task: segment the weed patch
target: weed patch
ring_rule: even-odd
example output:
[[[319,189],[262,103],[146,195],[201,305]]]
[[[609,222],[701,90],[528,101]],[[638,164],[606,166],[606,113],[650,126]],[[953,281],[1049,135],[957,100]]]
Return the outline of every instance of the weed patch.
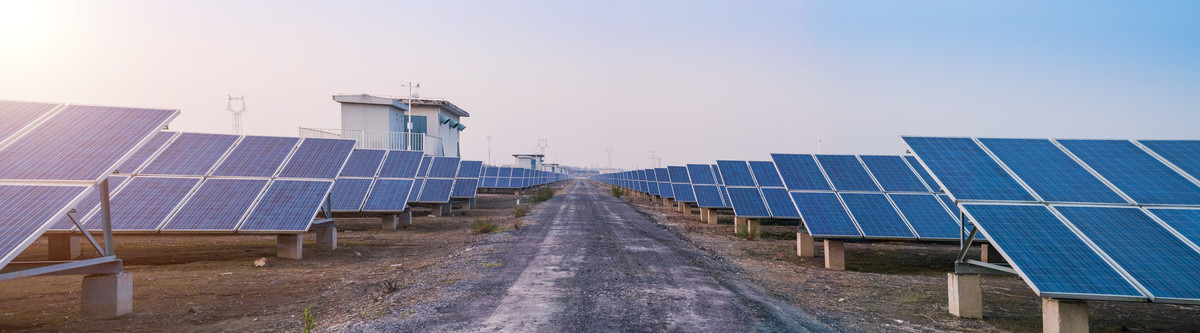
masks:
[[[540,187],[532,199],[533,203],[539,203],[544,202],[550,200],[554,196],[555,192],[551,188],[547,187]]]
[[[477,220],[472,227],[473,231],[480,234],[492,233],[498,230],[498,226],[493,223],[492,221],[488,220]]]

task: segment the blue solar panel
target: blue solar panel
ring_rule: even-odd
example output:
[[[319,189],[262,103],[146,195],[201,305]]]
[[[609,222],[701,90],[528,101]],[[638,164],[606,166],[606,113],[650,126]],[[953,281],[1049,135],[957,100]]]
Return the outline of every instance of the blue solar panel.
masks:
[[[771,154],[772,157],[786,186],[790,190],[831,190],[828,180],[822,173],[818,165],[812,155],[786,154]]]
[[[497,176],[499,172],[499,168],[498,167],[490,166],[483,166],[482,169],[480,177],[495,177]]]
[[[770,210],[772,217],[777,218],[798,218],[800,217],[791,198],[786,190],[782,188],[761,188],[762,193]]]
[[[717,162],[722,176],[724,180],[725,185],[730,186],[756,186],[752,173],[749,168],[747,162],[743,161],[734,161],[722,160]]]
[[[245,136],[222,162],[212,174],[216,176],[262,177],[270,177],[274,175],[300,139],[289,137]]]
[[[691,184],[691,181],[689,175],[689,168],[682,166],[669,166],[668,168],[669,178],[672,183]],[[711,170],[709,170],[710,179],[711,177]]]
[[[422,190],[418,198],[417,202],[434,203],[445,203],[449,201],[452,188],[454,181],[449,179],[427,179],[424,183]]]
[[[4,140],[21,130],[32,124],[38,119],[45,115],[58,106],[58,104],[40,103],[32,102],[0,101],[0,113],[5,116],[0,118],[0,140]]]
[[[459,178],[454,181],[451,197],[454,198],[474,198],[476,195],[478,179],[466,178]]]
[[[947,210],[935,195],[929,194],[889,194],[889,196],[921,239],[957,239],[961,238],[960,225],[956,217]]]
[[[111,214],[113,230],[134,231],[155,231],[175,208],[191,191],[200,182],[201,178],[149,177],[135,177],[118,192],[111,196]],[[101,220],[98,214],[94,214],[85,222],[85,227],[89,229],[96,229],[101,228]]]
[[[238,231],[293,231],[300,232],[307,231],[316,213],[323,203],[334,182],[328,181],[274,180]],[[324,169],[317,173],[318,168],[308,169],[315,172],[298,172],[299,175],[319,175],[331,177],[337,173],[353,145],[354,141],[350,140],[331,140],[335,142],[349,142],[351,146],[343,148],[340,144],[325,149],[343,150],[337,163],[339,168],[333,169]],[[326,154],[313,154],[314,158],[337,158]]]
[[[182,133],[172,142],[139,173],[146,174],[170,175],[185,176],[200,176],[207,175],[212,168],[233,145],[239,137],[234,135],[195,133]]]
[[[693,185],[692,187],[695,195],[698,207],[705,208],[723,208],[725,207],[720,190],[716,185]]]
[[[356,177],[371,178],[376,177],[387,151],[386,150],[366,149],[354,149],[348,159],[340,175],[342,177]]]
[[[1064,217],[1073,224],[1123,268],[1156,298],[1187,299],[1200,299],[1200,254],[1173,235],[1139,209],[1130,207],[1074,207],[1056,207]]]
[[[713,175],[712,166],[705,164],[687,164],[688,178],[691,180],[692,184],[703,185],[717,185],[717,179]]]
[[[511,177],[513,170],[513,168],[509,167],[500,167],[498,173],[499,171],[498,177]]]
[[[840,194],[848,209],[866,237],[895,238],[915,238],[915,236],[889,201],[884,194],[866,193],[843,193]]]
[[[421,160],[418,169],[416,177],[423,178],[427,176],[433,157],[429,156],[424,156]]]
[[[958,210],[957,205],[955,205],[952,199],[947,195],[943,194],[939,194],[938,197],[942,200],[946,207],[947,207],[952,211],[950,212],[954,212],[957,217],[958,214]]]
[[[1200,244],[1200,209],[1150,209],[1151,213],[1158,217],[1189,240],[1196,244]]]
[[[428,178],[454,178],[457,173],[461,159],[456,157],[438,157],[434,158],[429,171],[426,176]]]
[[[671,187],[675,200],[679,202],[693,203],[698,201],[697,200],[696,194],[693,190],[691,185],[685,184],[672,184]]]
[[[728,189],[727,187],[723,186],[719,186],[721,197],[723,201],[725,209],[726,208],[732,208],[732,201],[729,194]]]
[[[132,150],[176,115],[178,111],[168,110],[118,108],[72,105],[60,111],[25,134],[0,151],[0,179],[30,180],[35,179],[70,180],[97,180],[110,171],[128,155],[132,155]]]
[[[926,185],[935,192],[941,192],[945,191],[941,187],[918,160],[915,156],[908,155],[910,156],[904,156],[905,159],[909,164],[918,174]]]
[[[0,222],[0,257],[0,267],[4,266],[14,258],[39,236],[41,231],[59,215],[64,212],[64,208],[86,191],[88,187],[78,186],[43,186],[21,185],[0,185]]]
[[[840,191],[881,191],[855,155],[816,155],[817,160],[836,189]]]
[[[1041,296],[1048,297],[1047,293],[1061,295],[1107,295],[1139,298],[1143,296],[1053,214],[1045,205],[995,205],[963,204],[978,227],[982,229],[990,241],[1029,282]]]
[[[419,168],[424,158],[423,152],[417,151],[405,151],[393,150],[388,152],[385,160],[379,172],[379,177],[394,178],[413,178],[417,177]]]
[[[161,229],[166,230],[177,230],[233,231],[266,185],[269,180],[261,179],[208,179],[202,183],[196,191],[179,210]]]
[[[763,187],[783,187],[784,184],[773,162],[765,161],[748,161],[749,164],[758,186]]]
[[[82,223],[89,213],[99,208],[100,200],[100,193],[98,188],[85,196],[83,200],[75,207],[76,211],[73,215],[77,221]],[[75,225],[65,214],[61,219],[50,227],[51,230],[65,230],[76,229]],[[115,193],[120,187],[129,177],[113,175],[108,177],[110,194]]]
[[[499,188],[498,183],[497,185],[498,178],[492,177],[484,177],[482,182],[480,186],[480,187],[485,188]]]
[[[956,198],[960,200],[1034,201],[1033,197],[980,147],[971,138],[950,138],[904,137],[904,139],[912,149]]]
[[[152,137],[147,143],[140,148],[128,159],[119,166],[115,172],[127,174],[135,173],[148,159],[169,141],[177,136],[180,133],[174,132],[159,132]]]
[[[1200,205],[1200,188],[1129,141],[1119,140],[1059,140],[1059,142],[1083,161],[1138,203],[1143,204],[1169,204]]]
[[[407,198],[407,202],[417,202],[417,199],[424,184],[424,178],[418,178],[414,180],[412,185]]]
[[[407,207],[407,203],[414,200],[408,199],[414,196],[422,182],[405,179],[377,179],[374,185],[362,208],[363,211],[374,211],[397,212],[404,211]]]
[[[291,178],[334,179],[338,175],[355,144],[355,140],[306,138],[300,145],[279,174],[279,177]],[[288,183],[290,187],[292,183]]]
[[[332,211],[358,211],[360,210],[374,180],[369,178],[365,179],[361,178],[338,178],[335,183],[331,191]]]
[[[731,199],[735,215],[741,217],[770,217],[770,214],[758,188],[729,187],[727,189]]]
[[[721,185],[725,185],[723,177],[720,170],[718,166],[714,164],[715,165],[710,165],[710,169],[714,172],[713,173],[714,178],[715,176],[716,184]]]
[[[932,192],[923,184],[921,179],[909,166],[901,156],[862,155],[860,158],[885,191],[892,192]]]
[[[1195,178],[1200,178],[1200,141],[1194,140],[1141,140],[1139,142],[1190,175]]]
[[[656,168],[652,170],[654,171],[655,179],[659,182],[671,182],[671,174],[668,168]]]
[[[460,166],[458,172],[456,176],[458,178],[479,178],[481,173],[482,163],[481,161],[469,161],[465,160],[460,162]]]
[[[792,192],[791,196],[798,209],[806,228],[810,234],[816,237],[858,237],[862,236],[854,222],[844,208],[836,194],[832,193],[820,193]]]
[[[1023,181],[1047,202],[1085,202],[1108,203],[1127,203],[1124,199],[1071,158],[1051,141],[1044,139],[979,139],[987,148]]]
[[[673,188],[671,183],[667,182],[656,182],[657,191],[661,197],[668,198],[675,198]]]

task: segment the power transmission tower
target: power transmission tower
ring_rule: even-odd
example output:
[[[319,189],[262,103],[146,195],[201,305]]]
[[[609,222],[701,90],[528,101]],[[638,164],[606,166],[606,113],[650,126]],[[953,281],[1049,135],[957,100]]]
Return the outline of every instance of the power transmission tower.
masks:
[[[243,133],[242,116],[248,112],[244,99],[244,94],[243,96],[237,97],[228,96],[227,106],[227,110],[232,116],[232,133],[238,135],[242,135]],[[239,104],[239,108],[235,110],[234,105],[235,101]]]
[[[550,145],[548,145],[548,140],[539,138],[538,141],[538,146],[540,150],[540,154],[545,155],[546,148]]]
[[[656,157],[657,151],[651,151],[650,154],[650,162],[651,168],[656,168],[658,164],[657,165],[658,158]]]
[[[613,148],[608,146],[606,150],[607,154],[607,168],[611,170],[613,168],[612,161],[612,154]]]

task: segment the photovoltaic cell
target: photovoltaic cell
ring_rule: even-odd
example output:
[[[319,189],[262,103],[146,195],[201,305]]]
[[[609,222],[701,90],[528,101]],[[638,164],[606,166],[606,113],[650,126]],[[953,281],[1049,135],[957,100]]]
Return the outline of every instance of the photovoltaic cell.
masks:
[[[1190,175],[1195,178],[1200,178],[1200,141],[1194,140],[1140,140],[1139,142]]]
[[[306,138],[301,143],[280,173],[278,177],[291,178],[334,179],[338,175],[355,144],[355,140],[333,139]],[[292,186],[299,183],[285,183],[285,186]],[[277,213],[273,211],[269,213]]]
[[[416,178],[424,157],[423,152],[417,151],[405,151],[393,150],[388,152],[387,156],[382,167],[379,172],[379,177],[394,178]]]
[[[4,266],[16,257],[34,239],[39,236],[39,232],[56,217],[67,206],[87,190],[85,186],[44,186],[22,185],[0,185],[0,221],[4,221],[0,226],[0,267]]]
[[[427,177],[433,157],[429,156],[425,156],[421,159],[421,163],[419,165],[416,177],[423,178]]]
[[[1050,140],[1044,139],[979,139],[998,158],[1008,166],[1013,172],[1046,201],[1054,202],[1127,203],[1124,199],[1071,158]]]
[[[666,198],[670,198],[674,199],[675,197],[672,185],[670,182],[657,182],[656,184],[657,190],[660,196]]]
[[[836,189],[840,191],[881,191],[855,155],[816,155],[817,160]]]
[[[909,166],[901,156],[863,155],[859,157],[886,192],[932,192],[923,184],[921,179]]]
[[[1156,298],[1189,299],[1200,299],[1200,254],[1181,241],[1140,210],[1132,207],[1093,207],[1061,206],[1056,209],[1131,275]]]
[[[817,237],[861,237],[862,235],[835,193],[821,193],[791,192],[791,196],[799,211],[805,225],[810,234]]]
[[[790,154],[771,154],[771,155],[788,190],[831,190],[829,183],[812,155]]]
[[[731,199],[736,216],[743,217],[770,217],[770,213],[767,208],[758,188],[729,187],[727,189]]]
[[[746,161],[733,161],[723,160],[721,161],[717,161],[721,174],[724,179],[725,186],[756,186],[756,184]]]
[[[1145,297],[1122,277],[1064,224],[1044,205],[999,205],[963,204],[965,208],[977,225],[1017,270],[1021,272],[1043,297],[1048,293],[1063,295],[1101,295],[1140,298]]]
[[[675,200],[679,202],[693,203],[698,201],[697,200],[696,194],[693,190],[691,185],[685,184],[672,184],[671,186],[674,197]]]
[[[476,195],[478,179],[466,178],[459,178],[454,181],[451,197],[454,198],[474,198]]]
[[[1200,188],[1129,141],[1119,140],[1058,140],[1061,144],[1139,204],[1165,204],[1200,205]]]
[[[465,160],[460,162],[460,166],[458,171],[457,178],[479,178],[481,173],[482,163],[481,161],[469,161]]]
[[[445,203],[449,201],[452,188],[454,181],[449,179],[427,179],[424,183],[422,190],[418,198],[417,202],[436,203]]]
[[[784,184],[773,162],[765,161],[748,161],[749,165],[759,187],[784,187]]]
[[[903,137],[910,147],[942,182],[957,200],[1031,201],[1035,201],[1033,197],[980,147],[970,138]]]
[[[866,237],[895,238],[915,238],[915,236],[902,219],[896,210],[887,199],[884,194],[866,193],[843,193],[840,194],[848,209]]]
[[[497,185],[498,178],[492,177],[484,177],[480,187],[485,188],[499,188],[498,183]]]
[[[155,177],[134,177],[120,191],[112,195],[110,204],[113,230],[132,231],[155,231],[175,208],[191,191],[200,182],[201,178]],[[90,230],[101,228],[101,219],[98,214],[93,214],[84,225]]]
[[[350,155],[340,175],[342,177],[354,177],[371,178],[375,177],[387,152],[386,150],[368,149],[354,149]]]
[[[669,166],[668,168],[669,178],[672,183],[687,184],[691,184],[688,167],[680,166]],[[709,173],[711,176],[711,169]]]
[[[420,191],[423,187],[424,183],[424,178],[416,178],[413,183],[406,202],[417,202],[418,197],[420,193]]]
[[[71,105],[60,111],[0,151],[0,179],[29,180],[96,180],[109,171],[134,148],[176,115],[178,111],[170,110],[142,109]]]
[[[155,134],[148,142],[139,149],[128,159],[119,166],[116,170],[117,173],[131,174],[135,172],[155,153],[169,141],[179,134],[178,132],[160,132]]]
[[[907,155],[909,156],[904,156],[906,162],[913,168],[928,187],[935,192],[941,192],[945,191],[941,187],[922,165],[915,156]]]
[[[1200,244],[1200,209],[1150,209],[1151,213],[1158,217],[1189,240],[1196,244]]]
[[[331,191],[332,211],[358,211],[360,210],[374,180],[369,178],[338,178],[335,183]]]
[[[724,203],[719,188],[715,185],[692,185],[696,198],[697,206],[701,208],[725,208]]]
[[[240,137],[233,135],[195,133],[182,133],[172,142],[139,173],[146,174],[181,176],[206,176],[212,168]]]
[[[791,198],[788,193],[783,187],[778,188],[762,188],[760,189],[770,210],[772,218],[798,218],[800,217]]]
[[[56,104],[29,102],[6,101],[0,100],[0,113],[5,116],[0,118],[0,141],[4,140],[15,134],[33,123],[38,119],[45,115],[59,105]]]
[[[912,227],[917,233],[919,238],[926,239],[960,239],[960,225],[957,219],[944,208],[937,197],[931,194],[890,194],[888,195]]]
[[[455,178],[461,159],[456,157],[437,157],[433,159],[430,170],[426,176],[428,178]]]
[[[410,195],[414,196],[418,189],[419,191],[420,182],[406,179],[377,179],[375,184],[362,209],[364,211],[379,211],[400,212],[407,208],[407,202],[414,201],[409,199]]]
[[[209,179],[204,181],[196,191],[170,220],[163,226],[162,230],[223,231],[233,231],[251,206],[254,200],[266,185],[269,180],[261,179]]]
[[[245,136],[222,162],[220,166],[213,172],[213,176],[258,177],[270,177],[274,175],[292,150],[300,140],[299,138],[287,137]]]
[[[690,180],[692,184],[703,185],[716,185],[716,180],[713,176],[711,166],[702,164],[688,164],[687,167]]]
[[[497,176],[499,172],[499,168],[498,167],[490,166],[485,166],[483,169],[483,176],[486,177],[497,177]]]
[[[330,190],[333,181],[274,180],[267,190],[239,229],[241,231],[291,231],[300,232],[307,231],[317,211],[322,204]],[[336,163],[338,168],[332,170],[328,168],[308,168],[296,169],[294,174],[301,175],[314,175],[331,176],[336,175],[338,170],[348,155],[353,144],[354,140],[331,140],[332,148],[340,149],[342,145],[333,143],[349,142],[351,146],[344,148],[341,157]],[[330,157],[324,154],[312,154],[313,158]],[[301,170],[306,170],[314,172],[301,172]]]

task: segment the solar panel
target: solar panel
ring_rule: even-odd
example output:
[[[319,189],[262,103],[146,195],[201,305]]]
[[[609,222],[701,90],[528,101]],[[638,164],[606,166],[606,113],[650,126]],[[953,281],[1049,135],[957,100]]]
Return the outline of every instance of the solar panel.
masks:
[[[171,231],[199,230],[210,231],[218,230],[233,231],[268,182],[266,179],[208,179],[203,182],[196,191],[161,229]]]
[[[840,196],[856,222],[863,232],[864,236],[871,238],[916,238],[903,219],[884,194],[868,193],[841,193]]]
[[[128,159],[119,166],[115,172],[126,174],[130,174],[135,173],[138,169],[168,142],[179,134],[178,132],[159,132],[152,137],[148,142],[139,149]]]
[[[100,192],[97,190],[87,194],[80,203],[75,206],[76,211],[73,215],[78,222],[84,222],[86,217],[94,211],[98,211],[100,200]],[[78,229],[68,216],[64,216],[49,228],[51,230],[65,230]],[[124,176],[113,175],[108,177],[110,194],[115,193],[119,190],[121,184],[130,177]]]
[[[675,200],[679,202],[692,203],[696,203],[697,199],[696,194],[691,186],[687,184],[672,184],[670,187]]]
[[[305,138],[294,152],[279,174],[279,177],[292,178],[323,179],[332,179],[336,178],[356,143],[354,140],[310,138]]]
[[[689,168],[684,166],[668,166],[668,176],[672,183],[691,184],[691,180]],[[709,177],[711,180],[711,170],[709,170]],[[710,182],[705,184],[714,184]],[[697,167],[701,167],[698,164]]]
[[[4,101],[0,100],[0,114],[4,115],[0,120],[0,142],[7,139],[23,129],[29,128],[32,125],[40,118],[45,116],[58,106],[57,104],[30,102]]]
[[[454,181],[451,197],[456,199],[475,198],[477,189],[479,183],[477,179],[465,178],[459,178]]]
[[[149,163],[140,173],[145,174],[189,176],[201,176],[208,175],[211,170],[240,137],[234,135],[195,133],[182,133],[155,157]]]
[[[394,178],[413,178],[418,177],[419,170],[422,168],[422,161],[426,158],[422,152],[418,151],[404,151],[392,150],[387,153],[387,156],[379,172],[379,177]]]
[[[353,177],[372,178],[376,176],[385,157],[389,152],[385,150],[371,149],[354,149],[341,172],[340,177]]]
[[[366,199],[366,201],[362,208],[363,211],[376,211],[397,212],[407,210],[407,202],[413,201],[409,196],[414,196],[419,188],[421,182],[408,179],[377,179],[375,183],[370,195]]]
[[[1200,244],[1200,209],[1166,209],[1160,208],[1158,209],[1149,209],[1150,212],[1194,244]]]
[[[479,178],[481,173],[482,163],[481,161],[472,161],[464,160],[460,162],[460,166],[458,171],[457,178]]]
[[[951,138],[903,137],[910,147],[947,188],[954,198],[960,200],[1025,201],[1031,201],[1035,199],[971,138]]]
[[[909,166],[901,156],[863,155],[859,157],[870,172],[882,187],[884,191],[893,192],[933,192],[923,184],[921,179]]]
[[[1044,201],[1055,202],[1127,203],[1124,199],[1079,164],[1048,139],[979,139],[981,143],[1041,197]]]
[[[773,162],[765,161],[748,161],[758,186],[763,187],[783,187],[784,184]]]
[[[422,159],[417,171],[416,177],[423,178],[427,176],[433,157],[429,156],[424,156]]]
[[[335,183],[331,192],[332,210],[341,212],[352,211],[359,211],[362,207],[365,199],[369,192],[374,179],[368,178],[338,178]]]
[[[736,216],[754,218],[767,218],[771,217],[763,198],[758,188],[752,187],[730,187],[727,188],[733,207]]]
[[[408,196],[406,202],[417,202],[418,197],[420,192],[424,185],[424,178],[416,178],[414,181]]]
[[[715,185],[693,185],[692,188],[696,198],[697,206],[701,208],[725,208],[725,206],[719,188]]]
[[[792,199],[798,208],[804,224],[809,233],[815,237],[861,237],[862,235],[857,226],[845,209],[836,193],[820,192],[791,192]]]
[[[445,203],[449,201],[454,180],[448,179],[426,179],[419,196],[417,202],[432,203]]]
[[[812,155],[788,154],[771,154],[771,155],[788,190],[831,190],[829,183]]]
[[[800,216],[796,209],[794,204],[786,189],[781,187],[775,188],[764,187],[760,189],[771,213],[771,216],[775,218],[799,218]]]
[[[1139,143],[1146,147],[1187,173],[1194,178],[1200,178],[1200,141],[1194,140],[1140,140]]]
[[[1200,187],[1193,183],[1129,141],[1121,140],[1058,140],[1058,142],[1135,201],[1141,204],[1157,204],[1200,205]]]
[[[183,200],[200,182],[202,178],[182,177],[134,177],[120,191],[112,195],[111,202],[112,230],[151,232],[157,231],[159,227]],[[97,229],[101,227],[101,220],[97,214],[93,214],[85,223],[85,227],[89,229]]]
[[[737,161],[719,160],[717,163],[726,186],[757,186],[746,161]]]
[[[242,232],[282,232],[287,231],[302,232],[307,230],[320,207],[332,187],[333,181],[275,180],[270,185],[238,230]],[[343,154],[336,169],[315,167],[295,169],[295,175],[318,175],[329,176],[336,175],[354,143],[354,140],[332,140],[335,142],[324,142],[334,147],[327,147],[332,150],[342,150]],[[328,153],[312,153],[313,158],[329,158]],[[336,142],[351,142],[350,147],[345,148]]]
[[[437,157],[434,158],[429,171],[426,177],[429,178],[455,178],[461,159],[456,157]]]
[[[926,185],[935,192],[943,192],[944,190],[927,171],[926,169],[915,156],[907,155],[909,156],[904,156],[905,160],[918,174]]]
[[[0,218],[5,222],[0,224],[0,267],[10,262],[30,243],[40,236],[46,226],[65,214],[70,204],[78,201],[88,190],[86,186],[18,185],[0,185]]]
[[[290,137],[244,136],[213,173],[214,176],[253,177],[271,177],[275,174],[296,145],[301,139]]]
[[[891,200],[916,232],[918,237],[922,239],[961,239],[960,224],[956,217],[946,209],[935,195],[925,194],[888,194]]]
[[[671,184],[670,172],[668,168],[657,168],[652,170],[657,181],[656,187],[659,195],[666,198],[675,198]]]
[[[875,192],[880,191],[880,189],[855,155],[816,155],[817,160],[833,185],[838,191],[870,191]]]

